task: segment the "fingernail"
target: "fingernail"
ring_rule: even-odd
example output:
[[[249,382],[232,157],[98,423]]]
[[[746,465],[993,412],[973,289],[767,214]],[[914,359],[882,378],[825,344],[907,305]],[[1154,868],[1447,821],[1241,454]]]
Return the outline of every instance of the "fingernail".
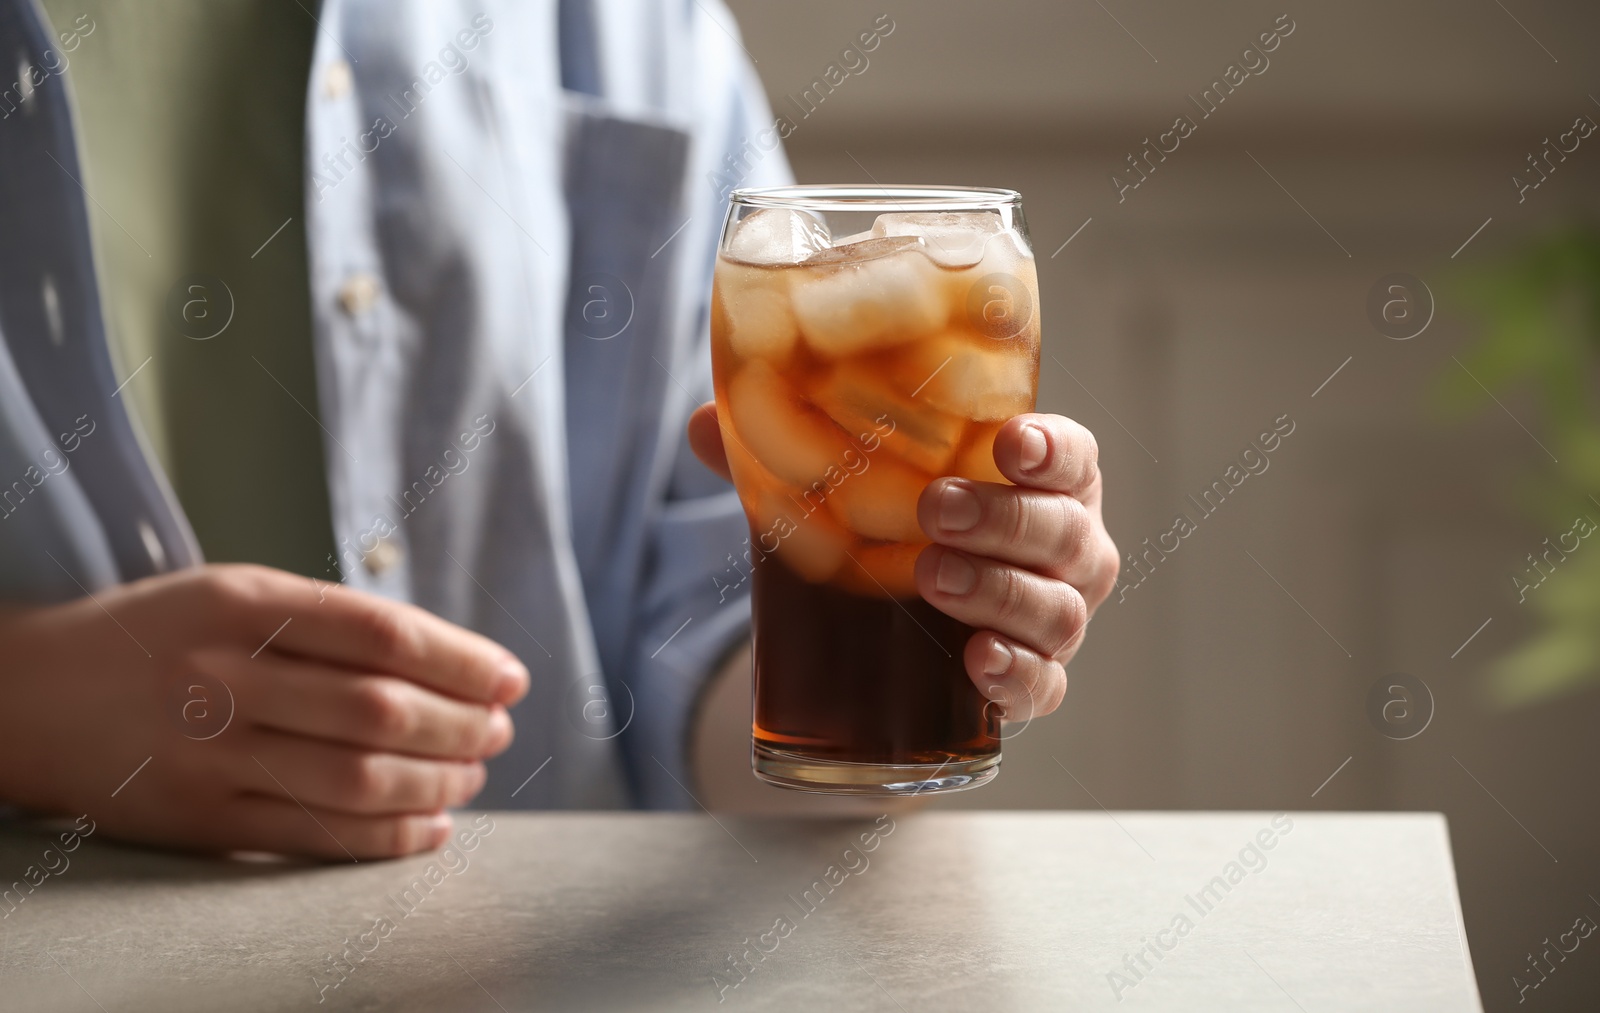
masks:
[[[997,640],[993,640],[983,666],[984,674],[994,678],[1006,674],[1013,662],[1013,654],[1008,648]]]
[[[508,704],[522,695],[527,685],[529,678],[528,670],[515,656],[508,654],[499,663],[493,691],[493,699],[497,702]]]
[[[939,564],[936,576],[936,589],[943,593],[954,595],[964,595],[973,589],[977,580],[977,572],[974,566],[959,554],[952,552],[945,552]]]
[[[495,755],[509,745],[512,735],[512,724],[508,713],[502,708],[496,707],[491,712],[488,724],[488,732],[481,752],[487,755]]]
[[[940,496],[938,516],[940,526],[943,530],[953,532],[964,532],[973,528],[979,521],[981,514],[981,506],[977,497],[973,490],[961,484],[953,482],[946,484]]]
[[[446,813],[435,814],[429,821],[428,830],[428,850],[437,849],[448,841],[453,823],[451,817]]]
[[[1031,471],[1039,466],[1045,459],[1048,453],[1048,440],[1042,428],[1031,423],[1024,426],[1021,436],[1021,448],[1019,464],[1023,471]]]

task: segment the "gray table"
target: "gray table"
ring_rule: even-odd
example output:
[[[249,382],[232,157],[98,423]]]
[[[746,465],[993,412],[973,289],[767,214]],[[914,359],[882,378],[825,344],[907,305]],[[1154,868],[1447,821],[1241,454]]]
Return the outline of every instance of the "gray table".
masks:
[[[505,1011],[561,1009],[610,1010],[1159,1010],[1479,1010],[1443,818],[1432,814],[1293,814],[1287,831],[1268,814],[1094,813],[929,813],[902,817],[864,853],[851,849],[873,822],[710,820],[702,816],[626,814],[492,814],[492,830],[468,853],[332,866],[206,861],[118,846],[92,836],[0,923],[0,1009],[8,1011],[332,1010]],[[22,877],[53,839],[36,825],[0,828],[0,884]],[[349,967],[333,968],[349,938]]]

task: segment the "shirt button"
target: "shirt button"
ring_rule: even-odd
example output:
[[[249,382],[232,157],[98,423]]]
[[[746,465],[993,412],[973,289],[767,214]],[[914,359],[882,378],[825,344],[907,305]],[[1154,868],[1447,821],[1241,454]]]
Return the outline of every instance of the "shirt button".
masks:
[[[338,299],[345,312],[352,316],[358,316],[368,311],[376,301],[380,293],[380,284],[377,278],[367,273],[359,273],[349,277],[339,289]]]
[[[372,576],[381,577],[400,562],[402,554],[398,546],[386,539],[380,539],[372,549],[364,553],[362,560],[365,567]]]
[[[147,520],[141,519],[137,525],[138,533],[145,549],[151,560],[156,572],[165,572],[167,568],[167,558],[164,549],[156,532]]]
[[[331,99],[337,99],[342,98],[350,92],[352,85],[352,73],[349,63],[343,60],[335,60],[327,66],[323,76],[323,91],[326,98]]]
[[[59,346],[64,343],[64,331],[61,304],[58,291],[51,275],[46,274],[41,281],[41,297],[52,344]]]
[[[35,88],[32,78],[34,68],[26,58],[21,58],[18,64],[18,77],[17,86],[20,97],[20,104],[26,114],[30,114],[34,111],[31,101]]]

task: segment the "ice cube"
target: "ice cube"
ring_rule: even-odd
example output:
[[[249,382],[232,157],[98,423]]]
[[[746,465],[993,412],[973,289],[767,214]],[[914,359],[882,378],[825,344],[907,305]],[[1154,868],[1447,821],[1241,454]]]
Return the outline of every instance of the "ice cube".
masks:
[[[809,257],[803,264],[809,267],[822,267],[870,261],[923,246],[919,237],[905,236],[888,238],[868,236],[855,242],[855,237],[849,237],[852,241],[838,243]]]
[[[734,352],[742,358],[766,358],[780,360],[787,357],[797,342],[799,331],[790,306],[789,287],[789,272],[750,267],[724,261],[716,268],[716,289],[728,327],[728,341]]]
[[[784,492],[788,487],[759,462],[750,451],[745,441],[733,431],[727,415],[720,415],[719,419],[724,446],[736,491],[748,514],[752,517],[756,516],[758,506],[768,494]]]
[[[1024,266],[1023,262],[1033,260],[1026,242],[1018,232],[1009,229],[999,231],[987,240],[979,266],[983,273],[1002,273],[1033,277],[1035,272],[1031,263]]]
[[[792,281],[792,306],[803,336],[815,351],[829,357],[846,356],[911,340],[942,326],[950,315],[950,306],[941,287],[938,269],[903,238],[892,240],[877,239],[829,250],[811,259]]]
[[[777,553],[790,568],[808,581],[819,583],[829,580],[845,563],[846,555],[853,539],[825,512],[794,517],[792,527],[782,529],[789,533],[778,542]]]
[[[1005,484],[1011,484],[1000,471],[994,460],[993,451],[994,440],[1003,423],[981,423],[970,426],[962,447],[955,457],[951,470],[952,474],[977,481]]]
[[[752,554],[775,552],[791,570],[812,583],[825,582],[842,567],[853,540],[825,509],[809,512],[783,492],[767,492],[756,498],[751,514],[753,531]]]
[[[1037,368],[1037,348],[1026,343],[991,343],[959,331],[951,331],[906,347],[896,355],[899,374],[907,383],[921,376],[917,400],[959,419],[978,421],[1001,421],[1033,409]]]
[[[983,259],[988,239],[1004,230],[999,215],[989,212],[904,212],[878,215],[872,230],[874,235],[886,237],[905,236],[919,236],[925,241],[925,254],[942,267],[957,269],[975,266]]]
[[[723,253],[724,258],[743,264],[771,267],[797,264],[821,250],[829,248],[831,239],[826,224],[812,215],[786,208],[762,208],[746,216],[737,223]]]
[[[1037,345],[1039,330],[1039,301],[1035,266],[1023,240],[1016,232],[1005,231],[990,237],[980,262],[964,270],[944,272],[947,298],[956,309],[954,316],[973,330],[995,340],[1022,339]]]
[[[733,439],[778,479],[806,489],[840,461],[849,445],[843,432],[803,400],[766,360],[756,359],[744,366],[729,382],[728,397]]]
[[[915,563],[925,544],[888,543],[884,544],[866,544],[851,550],[835,578],[836,583],[855,593],[873,597],[911,598],[918,595],[915,579]]]
[[[810,393],[811,401],[870,452],[882,444],[888,451],[930,474],[941,474],[950,460],[961,436],[962,420],[947,416],[907,396],[916,386],[903,384],[901,378],[875,365],[849,362],[836,366]]]
[[[917,542],[926,539],[917,518],[917,499],[929,481],[929,476],[886,454],[877,453],[865,456],[867,466],[858,472],[849,472],[827,498],[828,505],[846,529],[864,538],[887,541]]]
[[[835,237],[832,244],[835,248],[849,246],[875,238],[879,238],[870,229],[868,230],[852,234],[842,237]]]

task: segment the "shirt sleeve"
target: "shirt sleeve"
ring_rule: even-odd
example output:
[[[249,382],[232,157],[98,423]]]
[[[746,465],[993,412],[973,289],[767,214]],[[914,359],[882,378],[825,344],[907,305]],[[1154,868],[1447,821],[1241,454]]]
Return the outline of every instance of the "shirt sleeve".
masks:
[[[624,736],[623,749],[642,807],[654,809],[695,808],[689,763],[697,702],[710,677],[748,636],[750,601],[747,522],[734,490],[695,459],[683,434],[681,419],[680,413],[672,475],[648,540],[645,576],[639,598],[632,683],[636,694],[632,736]],[[685,390],[673,389],[691,407],[713,398],[709,335],[711,276],[717,239],[729,192],[735,187],[782,185],[793,181],[781,144],[781,122],[774,117],[751,65],[735,42],[722,36],[725,58],[720,86],[722,114],[710,117],[689,184],[691,216],[714,222],[688,256],[695,262],[684,291],[695,300],[696,339],[687,372],[675,371]],[[724,25],[732,19],[719,8]]]

